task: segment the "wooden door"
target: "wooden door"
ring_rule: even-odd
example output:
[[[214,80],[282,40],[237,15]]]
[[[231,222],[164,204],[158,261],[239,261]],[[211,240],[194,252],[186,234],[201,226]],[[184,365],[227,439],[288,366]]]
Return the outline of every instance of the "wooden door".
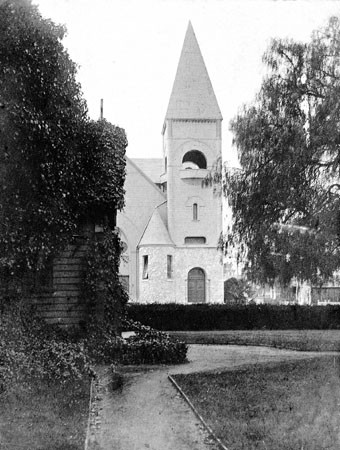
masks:
[[[188,302],[193,303],[205,303],[205,275],[203,270],[199,268],[193,268],[188,274]]]

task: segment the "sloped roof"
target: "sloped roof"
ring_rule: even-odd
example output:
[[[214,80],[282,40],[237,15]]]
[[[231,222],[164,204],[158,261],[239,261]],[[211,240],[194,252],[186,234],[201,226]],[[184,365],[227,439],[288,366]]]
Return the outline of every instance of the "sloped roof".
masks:
[[[145,175],[149,178],[155,183],[160,183],[160,176],[164,171],[164,167],[163,158],[130,158]]]
[[[222,117],[202,55],[191,23],[189,22],[180,58],[174,83],[165,119],[222,119]]]
[[[156,245],[171,246],[175,246],[164,223],[160,215],[159,211],[159,207],[156,207],[150,219],[141,239],[139,245],[139,247],[143,246]]]
[[[143,177],[159,194],[164,197],[165,200],[166,196],[156,185],[155,182],[148,177],[145,172],[141,170],[139,166],[131,159],[127,157],[126,156],[127,166],[127,173],[129,173],[129,169],[130,170],[128,166],[129,165]]]

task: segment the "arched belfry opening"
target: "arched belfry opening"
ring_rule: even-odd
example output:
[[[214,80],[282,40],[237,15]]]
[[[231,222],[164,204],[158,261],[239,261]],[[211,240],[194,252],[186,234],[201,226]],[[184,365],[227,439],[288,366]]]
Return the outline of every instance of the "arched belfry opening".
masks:
[[[195,150],[191,150],[185,154],[182,160],[182,164],[183,168],[188,169],[206,169],[207,167],[207,162],[205,156],[201,151]]]
[[[190,270],[188,274],[187,284],[188,290],[188,303],[204,303],[206,300],[206,281],[205,272],[200,268],[197,267]]]

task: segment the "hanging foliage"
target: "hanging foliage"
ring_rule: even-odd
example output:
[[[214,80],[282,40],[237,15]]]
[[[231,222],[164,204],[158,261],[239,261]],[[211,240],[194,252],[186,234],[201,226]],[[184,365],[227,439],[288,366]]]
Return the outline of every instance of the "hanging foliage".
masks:
[[[233,244],[246,260],[246,270],[253,280],[271,283],[275,278],[286,284],[294,277],[319,283],[330,278],[340,266],[339,218],[340,196],[339,182],[340,168],[340,27],[338,18],[332,17],[326,27],[313,33],[311,41],[305,44],[287,40],[273,40],[263,59],[268,69],[268,74],[253,105],[248,106],[232,121],[231,126],[239,153],[241,170],[228,171],[225,177],[225,189],[233,212],[234,222],[226,238],[227,247]]]
[[[120,323],[125,311],[124,307],[128,300],[128,295],[120,283],[118,275],[119,261],[122,248],[118,233],[107,227],[97,238],[91,240],[87,254],[86,263],[84,268],[83,289],[82,295],[87,307],[88,321],[89,325],[94,324],[93,332],[98,332],[97,324],[99,323],[102,332],[113,330],[115,334],[120,334]]]

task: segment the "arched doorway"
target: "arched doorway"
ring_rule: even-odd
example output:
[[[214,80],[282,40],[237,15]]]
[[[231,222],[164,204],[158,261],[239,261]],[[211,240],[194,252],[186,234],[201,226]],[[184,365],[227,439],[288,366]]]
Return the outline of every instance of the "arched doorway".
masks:
[[[205,293],[205,274],[202,268],[194,268],[189,271],[188,276],[188,302],[193,303],[204,303],[206,298]]]

